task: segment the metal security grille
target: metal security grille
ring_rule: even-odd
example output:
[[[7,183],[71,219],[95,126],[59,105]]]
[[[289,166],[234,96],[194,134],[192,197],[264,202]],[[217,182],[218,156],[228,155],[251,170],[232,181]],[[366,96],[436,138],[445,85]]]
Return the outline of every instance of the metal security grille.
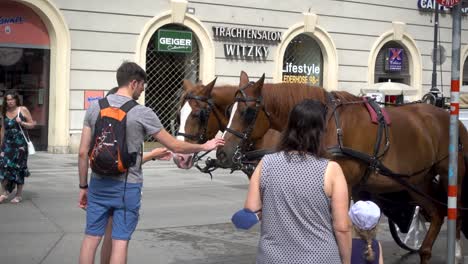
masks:
[[[383,46],[379,52],[376,59],[375,70],[375,82],[385,82],[389,80],[393,82],[397,82],[401,83],[410,84],[409,63],[408,54],[407,50],[401,45],[394,41],[390,41]],[[402,64],[401,71],[392,72],[385,69],[387,62],[387,55],[389,51],[388,48],[399,48],[404,50],[402,57]]]
[[[188,79],[194,83],[199,81],[199,50],[195,35],[192,33],[192,53],[179,53],[161,52],[157,51],[157,31],[153,36],[147,47],[146,64],[146,69],[148,76],[148,80],[147,87],[145,91],[145,105],[153,109],[157,114],[166,130],[173,132],[178,128],[175,126],[176,114],[179,103],[180,96],[183,90],[183,80]],[[177,25],[170,25],[160,28],[163,29],[191,31],[190,29]],[[155,141],[149,136],[146,141]]]
[[[315,40],[311,37],[305,34],[300,34],[293,39],[289,44],[285,52],[283,63],[283,82],[296,83],[304,83],[311,86],[322,86],[323,82],[323,58],[321,49]]]

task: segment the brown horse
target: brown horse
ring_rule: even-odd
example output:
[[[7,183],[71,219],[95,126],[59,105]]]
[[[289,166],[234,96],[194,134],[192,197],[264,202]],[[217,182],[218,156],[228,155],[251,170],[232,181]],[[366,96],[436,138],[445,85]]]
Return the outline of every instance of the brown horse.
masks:
[[[422,264],[429,262],[433,244],[442,226],[447,210],[445,205],[424,196],[408,187],[415,186],[422,192],[434,197],[445,192],[448,182],[449,113],[444,110],[431,105],[418,103],[385,108],[392,121],[385,135],[389,143],[387,149],[385,139],[379,145],[380,153],[385,153],[379,157],[380,162],[393,172],[403,175],[400,179],[404,185],[391,178],[380,174],[378,170],[370,168],[368,164],[356,158],[345,156],[334,157],[342,167],[351,193],[354,186],[362,186],[370,192],[379,195],[391,192],[406,191],[410,196],[411,200],[421,207],[431,224],[419,251]],[[337,134],[341,134],[342,146],[370,155],[374,152],[379,127],[370,121],[369,113],[361,98],[342,91],[328,93],[325,89],[297,84],[286,84],[282,83],[263,86],[264,76],[255,83],[249,81],[247,74],[242,71],[240,85],[227,130],[233,132],[225,134],[226,145],[217,151],[217,158],[224,167],[230,167],[238,154],[249,139],[255,140],[261,138],[268,129],[283,130],[287,124],[288,114],[294,105],[306,98],[319,100],[328,106],[327,125],[324,141],[327,147],[337,146],[339,142]],[[460,148],[458,167],[458,206],[461,207],[461,184],[467,171],[464,159],[468,153],[468,135],[465,127],[460,122],[459,129],[460,144],[466,148]],[[458,230],[457,238],[459,239],[461,218],[463,211],[458,214],[457,224]],[[434,187],[435,175],[440,175],[438,184]],[[367,179],[363,180],[366,171],[370,172]],[[441,202],[447,202],[442,197]]]
[[[229,85],[215,86],[216,78],[213,81],[206,85],[199,83],[195,85],[188,80],[184,80],[183,84],[184,90],[181,96],[180,106],[178,114],[179,129],[177,135],[177,139],[193,143],[203,143],[210,139],[215,137],[218,131],[224,132],[228,122],[228,117],[225,116],[228,109],[234,102],[235,94],[239,86]],[[258,150],[263,149],[271,149],[275,147],[279,139],[279,132],[272,130],[266,132],[265,136],[255,142],[252,148]],[[175,154],[174,161],[179,168],[188,169],[193,166],[193,155],[189,155]]]

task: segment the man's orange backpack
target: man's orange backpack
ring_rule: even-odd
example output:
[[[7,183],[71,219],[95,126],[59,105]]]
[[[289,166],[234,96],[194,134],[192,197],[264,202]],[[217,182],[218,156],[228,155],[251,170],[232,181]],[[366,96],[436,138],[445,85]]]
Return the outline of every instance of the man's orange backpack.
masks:
[[[93,172],[103,176],[112,176],[116,177],[129,171],[127,170],[136,163],[137,152],[128,153],[126,138],[126,129],[127,113],[138,104],[135,100],[128,101],[119,108],[110,106],[107,98],[99,99],[100,112],[95,124],[94,134],[92,143],[93,145],[89,152],[90,166]]]

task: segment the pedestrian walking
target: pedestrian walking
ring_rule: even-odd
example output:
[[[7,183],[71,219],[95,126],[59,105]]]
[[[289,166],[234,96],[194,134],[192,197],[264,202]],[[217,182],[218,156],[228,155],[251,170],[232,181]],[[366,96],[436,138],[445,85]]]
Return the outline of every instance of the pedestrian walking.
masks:
[[[271,263],[350,263],[351,247],[351,225],[347,216],[348,208],[348,193],[347,184],[341,168],[337,163],[324,158],[325,152],[322,142],[325,122],[325,109],[322,103],[315,100],[305,100],[294,107],[290,113],[287,128],[282,134],[277,153],[264,156],[252,176],[244,208],[233,216],[233,222],[238,226],[242,226],[242,218],[247,221],[247,227],[256,219],[251,215],[257,212],[262,212],[258,215],[261,220],[261,231],[256,260],[256,264]]]
[[[382,247],[379,241],[376,240],[377,226],[381,216],[381,212],[379,207],[371,201],[358,201],[349,209],[349,215],[352,222],[355,236],[352,241],[352,247],[351,264],[383,264],[383,256]]]
[[[92,102],[86,113],[82,133],[79,152],[79,206],[86,209],[86,225],[85,236],[82,243],[79,262],[83,264],[94,263],[95,253],[103,235],[110,215],[113,214],[112,235],[112,249],[110,263],[126,263],[128,247],[128,243],[138,223],[143,177],[141,167],[142,161],[141,146],[145,136],[150,135],[171,151],[179,153],[190,153],[211,150],[224,143],[222,139],[213,139],[202,145],[189,143],[177,140],[164,129],[155,113],[149,108],[135,103],[145,88],[146,74],[142,68],[135,63],[125,61],[117,70],[118,91],[98,101]],[[116,117],[121,123],[125,118],[125,131],[119,131],[114,127],[109,127],[105,130],[96,130],[97,124],[102,121],[101,117],[104,109],[109,113],[117,113]],[[90,152],[92,157],[99,157],[110,153],[99,151],[119,147],[119,159],[110,166],[103,166],[97,161],[102,159],[87,159]],[[104,134],[98,138],[96,131],[110,133],[119,138],[124,134],[127,142],[117,142],[111,146],[103,143],[108,139]],[[96,171],[113,171],[117,169],[124,172],[111,175],[104,173],[96,173]],[[90,164],[93,170],[88,188],[88,168]],[[129,164],[129,168],[124,167]]]
[[[19,94],[12,92],[7,92],[3,98],[2,113],[3,124],[1,128],[0,166],[0,176],[2,191],[0,198],[0,204],[8,199],[10,194],[16,186],[17,190],[15,196],[10,202],[13,203],[19,203],[23,200],[22,195],[26,177],[30,176],[27,163],[28,159],[27,129],[33,129],[36,123],[32,118],[28,109],[20,104]]]

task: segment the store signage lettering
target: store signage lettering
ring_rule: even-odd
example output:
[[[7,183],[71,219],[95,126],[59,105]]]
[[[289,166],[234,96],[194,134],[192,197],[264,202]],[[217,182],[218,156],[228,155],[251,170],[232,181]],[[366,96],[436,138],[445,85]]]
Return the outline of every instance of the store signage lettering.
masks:
[[[418,0],[417,5],[419,10],[424,11],[432,11],[435,7],[437,1],[435,0]],[[441,12],[448,13],[451,11],[451,8],[441,5],[439,5],[439,9]],[[467,14],[468,12],[468,8],[462,8],[462,12],[463,14]]]
[[[157,50],[161,52],[189,53],[193,52],[192,51],[192,32],[188,31],[166,30],[161,29],[158,30],[157,45]]]
[[[437,2],[441,5],[445,6],[452,7],[460,2],[460,0],[437,0]]]
[[[235,56],[248,57],[267,57],[269,52],[269,47],[265,46],[248,46],[232,44],[224,44],[225,52],[226,56],[229,57]]]
[[[404,50],[400,48],[389,48],[388,51],[388,70],[391,71],[402,71],[403,59]]]
[[[244,28],[234,28],[214,26],[213,28],[215,37],[220,37],[244,39],[257,40],[261,40],[281,42],[281,32],[275,31],[269,31],[259,30]]]
[[[296,75],[283,75],[283,77],[282,82],[287,83],[296,83],[307,84],[318,85],[320,82],[320,78],[313,75],[312,76]]]
[[[88,109],[91,103],[92,102],[103,98],[104,96],[104,91],[100,90],[86,90],[84,93],[84,109]]]
[[[20,16],[12,17],[1,17],[0,15],[0,25],[17,24],[21,24],[25,22],[25,21],[24,17]]]
[[[214,37],[219,40],[236,41],[241,41],[246,40],[251,41],[277,43],[282,41],[282,33],[278,31],[259,30],[247,28],[224,27],[218,26],[213,26]],[[224,48],[225,56],[228,57],[255,58],[260,58],[265,59],[269,56],[270,47],[265,45],[249,45],[243,44],[225,43]]]
[[[301,65],[296,65],[292,63],[286,63],[282,71],[283,73],[283,77],[282,81],[286,83],[304,83],[302,84],[309,83],[315,85],[319,84],[320,78],[316,76],[320,74],[320,67],[315,64],[309,65],[305,64]],[[303,75],[296,75],[298,74],[305,74]]]
[[[312,74],[316,75],[320,74],[320,67],[315,65],[316,64],[309,65],[305,64],[301,65],[295,65],[291,63],[286,63],[286,64],[283,70],[284,73],[304,73],[308,75],[312,75]]]

